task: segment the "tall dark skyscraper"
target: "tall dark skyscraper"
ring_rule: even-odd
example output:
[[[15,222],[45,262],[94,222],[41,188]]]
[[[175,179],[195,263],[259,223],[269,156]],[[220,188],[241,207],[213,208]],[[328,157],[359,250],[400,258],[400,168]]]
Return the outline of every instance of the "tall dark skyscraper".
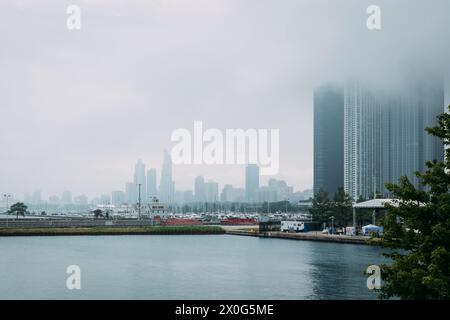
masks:
[[[314,195],[322,188],[331,196],[337,189],[344,186],[344,98],[343,91],[340,87],[330,85],[317,88],[314,93]]]
[[[259,167],[255,164],[248,164],[246,168],[245,175],[245,187],[246,201],[251,202],[257,201],[257,194],[259,187],[259,173],[260,175]]]

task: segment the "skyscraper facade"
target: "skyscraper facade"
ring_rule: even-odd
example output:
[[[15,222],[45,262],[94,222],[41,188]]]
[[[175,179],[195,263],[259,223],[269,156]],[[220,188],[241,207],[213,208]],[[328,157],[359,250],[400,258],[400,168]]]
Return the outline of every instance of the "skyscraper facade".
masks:
[[[126,201],[129,206],[135,205],[136,204],[138,200],[136,199],[138,198],[137,193],[137,189],[136,184],[133,183],[135,182],[130,182],[126,184]]]
[[[357,82],[347,83],[345,90],[344,105],[344,186],[347,193],[356,200],[360,196],[367,198],[377,190],[382,190],[383,186],[382,161],[383,157],[382,120],[381,104],[372,93],[367,90]]]
[[[61,204],[66,205],[72,204],[72,192],[70,191],[65,191],[62,193],[61,200]]]
[[[205,191],[205,182],[203,177],[199,176],[197,176],[195,180],[194,193],[196,203],[197,202],[203,202],[206,200]]]
[[[249,164],[246,166],[245,175],[245,183],[246,201],[250,202],[254,202],[258,200],[257,197],[257,193],[259,186],[259,172],[260,174],[259,167],[255,164]]]
[[[112,191],[111,197],[111,201],[114,206],[120,206],[126,202],[126,196],[124,192],[119,190],[115,191]]]
[[[244,202],[245,200],[245,189],[241,188],[235,188],[230,184],[229,184],[224,185],[224,186],[220,196],[220,200],[223,202]]]
[[[157,191],[157,186],[156,169],[152,168],[147,171],[147,200],[150,201],[154,198],[152,197],[156,197],[158,196]]]
[[[136,185],[138,202],[139,202],[139,196],[140,198],[141,203],[146,203],[147,201],[147,193],[146,188],[147,184],[146,177],[145,165],[142,160],[137,160],[139,161],[135,164],[134,179],[134,184]]]
[[[174,198],[175,189],[174,182],[172,179],[172,161],[169,153],[165,150],[163,164],[161,173],[161,177],[159,189],[159,198],[161,202],[168,203],[172,203]]]
[[[211,180],[210,180],[206,183],[205,184],[205,198],[206,202],[218,202],[219,200],[218,187],[218,183]]]
[[[361,197],[368,198],[381,194],[389,196],[388,192],[385,187],[385,182],[397,182],[400,176],[407,176],[416,187],[420,188],[419,182],[414,173],[425,169],[425,160],[443,159],[443,146],[440,141],[426,132],[424,128],[435,125],[437,115],[442,112],[442,107],[444,103],[444,95],[442,83],[433,81],[426,83],[416,83],[412,85],[407,85],[388,92],[384,91],[371,90],[359,83],[348,83],[345,89],[344,114],[344,184],[346,192],[354,199]]]
[[[344,97],[343,90],[339,87],[330,85],[317,88],[314,93],[314,195],[321,189],[331,195],[340,187],[344,187]]]
[[[192,191],[191,190],[187,190],[183,192],[183,197],[184,203],[190,203],[194,202],[194,195]]]

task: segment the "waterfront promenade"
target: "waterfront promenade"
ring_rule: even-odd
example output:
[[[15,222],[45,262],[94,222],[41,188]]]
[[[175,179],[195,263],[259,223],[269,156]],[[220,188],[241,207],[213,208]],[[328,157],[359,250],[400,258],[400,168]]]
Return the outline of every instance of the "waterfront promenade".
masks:
[[[242,236],[249,236],[267,238],[277,238],[281,239],[302,240],[313,241],[330,242],[339,243],[362,244],[368,244],[368,241],[372,239],[372,238],[365,236],[355,236],[337,235],[323,234],[319,231],[315,231],[304,233],[271,232],[267,232],[261,233],[255,231],[255,229],[249,226],[246,228],[239,228],[227,229],[226,232],[228,234]]]

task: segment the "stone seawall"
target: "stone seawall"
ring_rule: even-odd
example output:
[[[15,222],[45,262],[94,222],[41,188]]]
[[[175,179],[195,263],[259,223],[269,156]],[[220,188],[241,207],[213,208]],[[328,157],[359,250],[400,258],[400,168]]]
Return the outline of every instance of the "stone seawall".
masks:
[[[273,232],[267,232],[263,233],[251,232],[243,230],[227,230],[227,234],[245,236],[250,236],[268,238],[275,238],[297,240],[319,241],[326,242],[344,243],[357,244],[370,244],[367,242],[371,239],[370,237],[358,236],[332,235],[322,234],[319,232],[297,233]]]

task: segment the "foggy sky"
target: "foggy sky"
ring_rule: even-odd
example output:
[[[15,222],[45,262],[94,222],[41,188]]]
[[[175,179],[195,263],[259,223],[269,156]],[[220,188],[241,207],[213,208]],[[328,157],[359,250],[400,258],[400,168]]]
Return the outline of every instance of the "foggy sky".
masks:
[[[1,0],[0,7],[0,190],[22,197],[23,193],[41,189],[44,197],[70,189],[75,195],[83,193],[92,196],[123,189],[127,181],[131,181],[135,162],[142,158],[148,168],[156,167],[159,181],[164,150],[174,145],[170,140],[171,132],[179,127],[192,130],[194,120],[201,120],[206,128],[280,128],[280,172],[275,178],[284,179],[297,190],[312,187],[313,159],[312,93],[315,86],[356,76],[389,86],[401,82],[411,69],[420,70],[438,69],[448,74],[450,51],[450,20],[446,15],[450,10],[450,2],[446,0],[421,1],[379,0],[160,0],[151,1],[109,0],[37,1]],[[173,174],[177,189],[193,189],[195,175],[202,175],[223,184],[244,185],[244,168],[240,166],[191,166],[174,166]],[[366,27],[366,8],[372,4],[381,6],[382,31],[369,31]],[[69,32],[66,27],[66,7],[71,4],[80,5],[82,30]]]

